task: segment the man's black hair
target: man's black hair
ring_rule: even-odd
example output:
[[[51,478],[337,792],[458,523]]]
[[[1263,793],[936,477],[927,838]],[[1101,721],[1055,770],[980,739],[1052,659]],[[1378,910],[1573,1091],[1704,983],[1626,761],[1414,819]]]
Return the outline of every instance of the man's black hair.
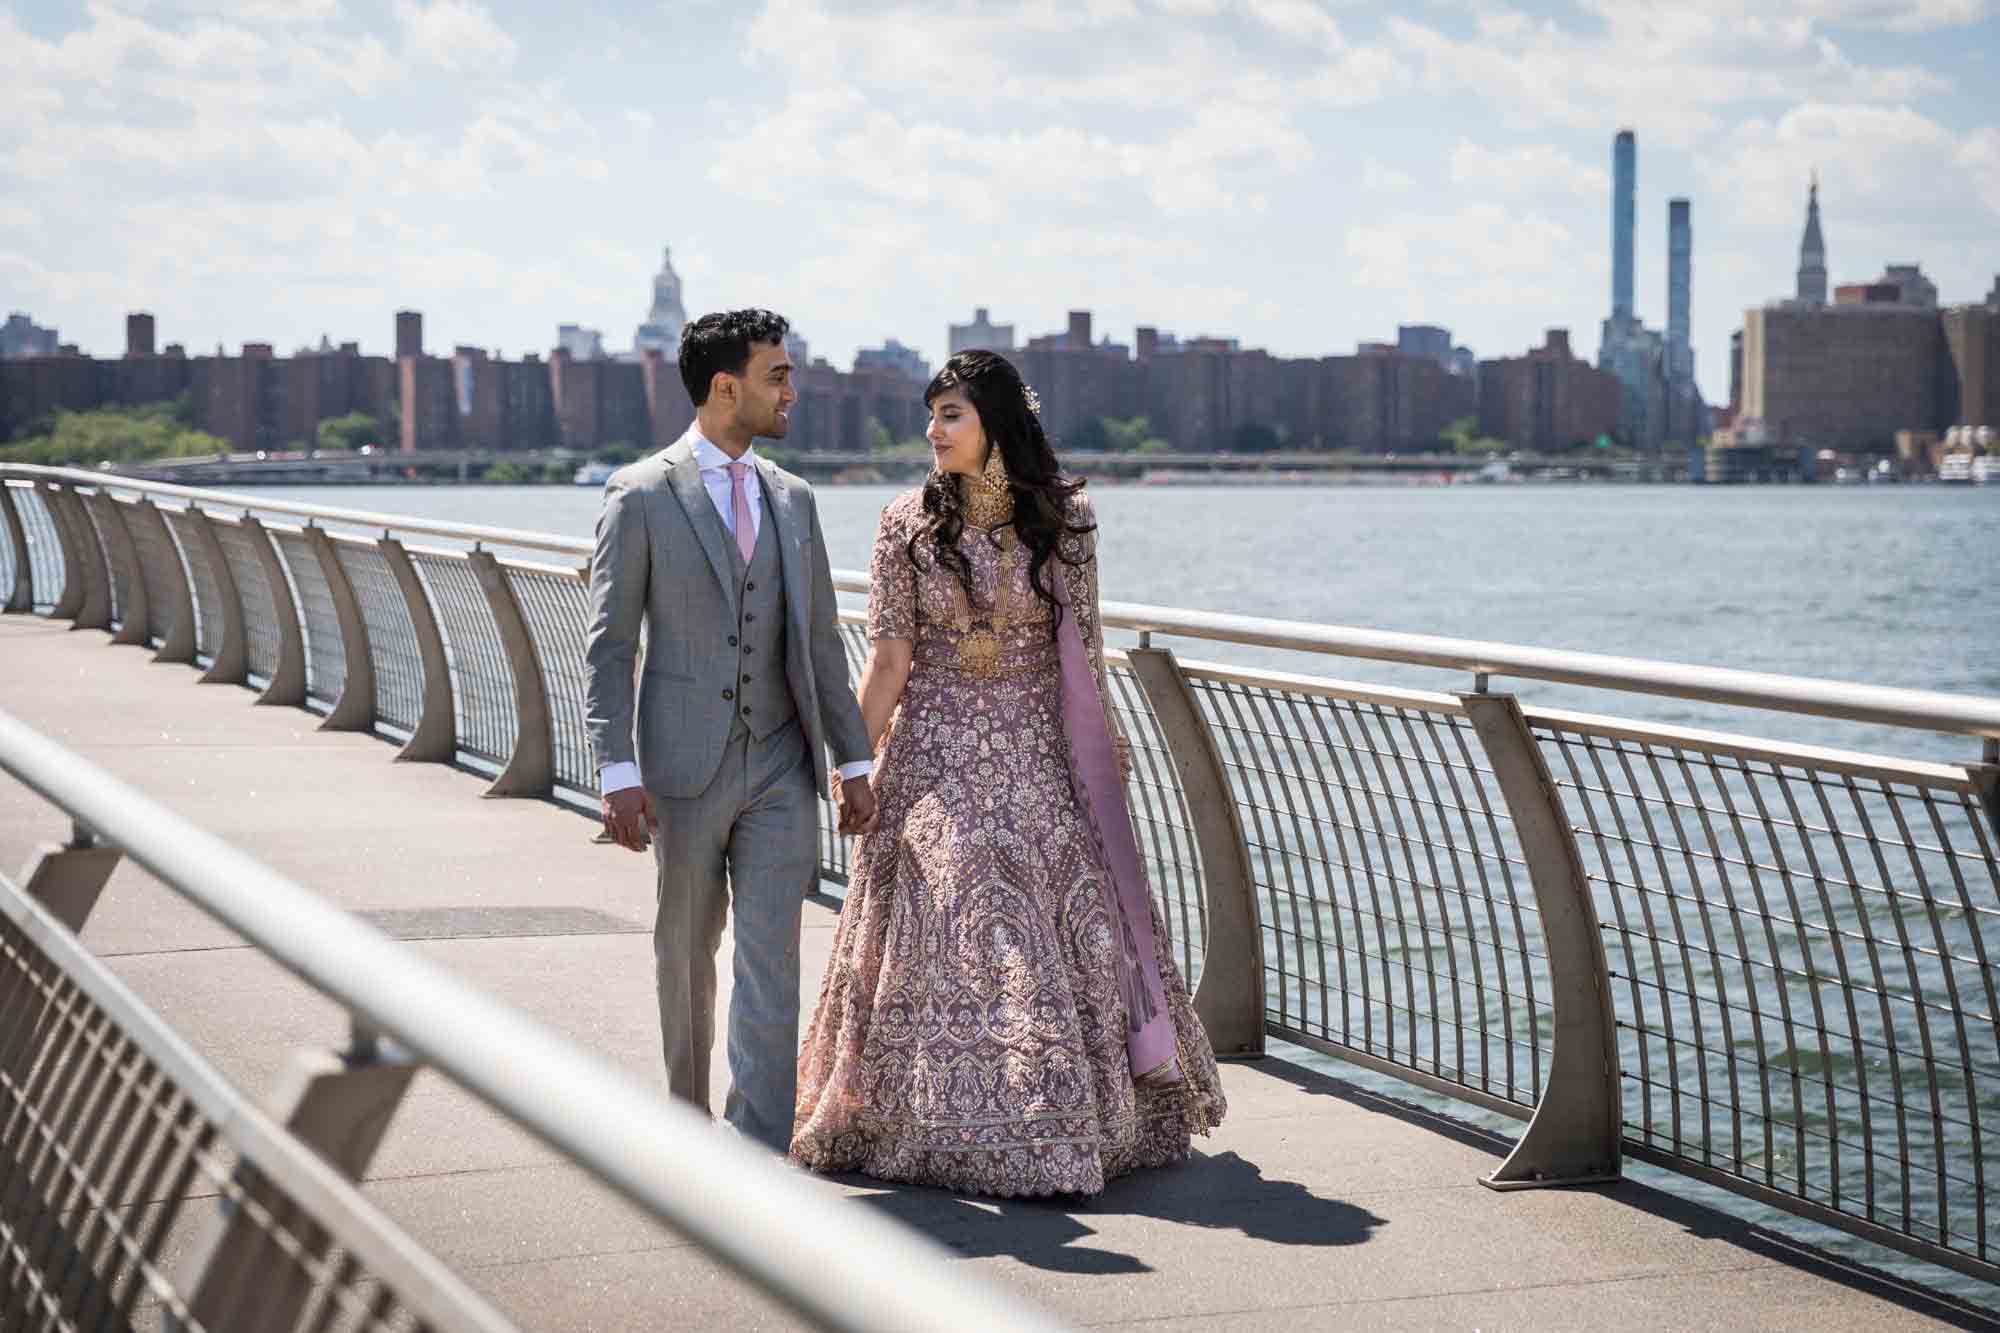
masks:
[[[704,404],[709,395],[714,375],[720,371],[740,376],[746,369],[755,345],[781,344],[790,327],[786,318],[766,309],[751,308],[705,314],[684,327],[679,348],[679,368],[690,398],[697,408]]]

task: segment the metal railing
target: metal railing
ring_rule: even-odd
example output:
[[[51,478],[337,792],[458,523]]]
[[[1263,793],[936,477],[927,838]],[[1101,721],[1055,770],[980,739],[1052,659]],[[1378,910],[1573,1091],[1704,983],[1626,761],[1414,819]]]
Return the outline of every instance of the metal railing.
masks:
[[[1502,1188],[1614,1178],[1625,1156],[1666,1166],[1989,1281],[2000,1279],[1987,1148],[2000,1140],[2000,982],[2000,700],[1543,649],[1106,602],[1105,624],[1138,635],[1138,646],[1109,655],[1115,707],[1136,751],[1129,803],[1163,917],[1219,1053],[1253,1055],[1272,1034],[1531,1122],[1490,1184]],[[586,541],[17,467],[8,469],[16,603],[85,623],[108,623],[109,584],[135,576],[80,534],[81,494],[137,495],[163,507],[202,618],[216,676],[252,616],[265,638],[328,636],[281,600],[285,578],[235,598],[208,539],[227,509],[382,535],[330,537],[361,610],[343,642],[348,684],[333,714],[404,740],[404,757],[474,760],[497,772],[495,793],[590,792],[594,775],[577,720]],[[1500,676],[1747,708],[1960,735],[1982,748],[1977,762],[1937,763],[1535,707],[1491,687]],[[1263,646],[1309,664],[1347,657],[1461,671],[1469,689],[1446,693],[1177,659],[1158,638]],[[822,873],[843,880],[848,862],[825,811]],[[861,615],[841,617],[851,666],[866,652]],[[495,559],[487,547],[556,554],[561,566]],[[473,550],[404,549],[406,537],[471,544]],[[373,665],[368,700],[351,700],[361,662]],[[865,594],[863,576],[841,573],[836,586]],[[130,527],[137,503],[109,501]]]
[[[510,1326],[353,1192],[412,1073],[432,1067],[789,1306],[824,1327],[854,1330],[1054,1327],[949,1263],[947,1254],[898,1223],[836,1198],[687,1106],[650,1092],[627,1074],[229,846],[0,711],[0,769],[72,817],[80,833],[71,848],[48,850],[18,887],[0,878],[0,1168],[0,1300],[22,1301],[19,1324],[0,1305],[0,1327],[125,1327],[141,1302],[163,1306],[173,1326],[194,1329],[502,1329]],[[74,939],[121,853],[349,1012],[356,1040],[348,1053],[304,1059],[278,1095],[283,1128],[248,1105]],[[222,1195],[208,1241],[180,1277],[157,1265],[168,1225],[203,1184]]]

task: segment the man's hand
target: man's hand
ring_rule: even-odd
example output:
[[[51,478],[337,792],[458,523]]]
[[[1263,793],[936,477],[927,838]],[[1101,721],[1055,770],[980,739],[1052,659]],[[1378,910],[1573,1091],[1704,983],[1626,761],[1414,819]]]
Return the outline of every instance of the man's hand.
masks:
[[[605,832],[614,843],[631,851],[642,852],[649,848],[653,831],[657,829],[658,823],[652,799],[645,787],[632,787],[606,794],[602,801],[602,815]]]
[[[852,778],[840,778],[835,789],[835,799],[839,808],[839,832],[848,835],[864,835],[873,832],[877,822],[877,803],[868,777],[857,776]]]

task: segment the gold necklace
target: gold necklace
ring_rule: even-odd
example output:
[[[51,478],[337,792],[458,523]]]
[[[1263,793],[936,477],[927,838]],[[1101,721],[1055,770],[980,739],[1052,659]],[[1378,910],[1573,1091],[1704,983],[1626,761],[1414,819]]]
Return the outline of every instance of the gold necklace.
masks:
[[[974,677],[991,678],[1000,674],[1004,635],[1013,624],[1015,607],[1014,553],[1021,548],[1015,533],[1009,528],[997,534],[999,553],[994,607],[985,617],[986,627],[978,629],[973,628],[974,613],[966,587],[955,578],[952,582],[955,598],[955,628],[960,632],[956,655],[959,668]]]

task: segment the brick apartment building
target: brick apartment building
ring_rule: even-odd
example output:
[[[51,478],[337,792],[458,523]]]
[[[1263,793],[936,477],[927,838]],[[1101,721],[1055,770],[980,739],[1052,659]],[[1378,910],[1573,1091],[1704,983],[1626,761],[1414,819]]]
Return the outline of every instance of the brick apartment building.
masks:
[[[1481,433],[1522,449],[1540,451],[1560,450],[1619,430],[1624,388],[1617,374],[1597,368],[1573,356],[1567,329],[1550,329],[1542,346],[1520,357],[1482,361],[1480,366],[1479,417]]]
[[[1837,287],[1835,305],[1817,306],[1787,301],[1744,312],[1739,417],[1759,424],[1771,440],[1804,447],[1869,452],[1889,452],[1899,430],[1943,430],[1955,425],[2000,425],[2000,302],[1939,309],[1904,301],[1896,289],[1880,283]]]

